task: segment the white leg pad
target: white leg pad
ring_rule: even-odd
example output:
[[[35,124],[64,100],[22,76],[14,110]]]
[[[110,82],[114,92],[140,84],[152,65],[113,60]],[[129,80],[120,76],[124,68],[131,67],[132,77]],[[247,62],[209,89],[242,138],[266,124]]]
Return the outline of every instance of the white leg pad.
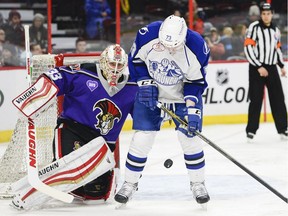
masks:
[[[40,180],[49,186],[64,192],[70,192],[86,184],[100,176],[109,170],[113,169],[115,165],[114,157],[103,137],[98,137],[88,143],[75,151],[52,163],[39,170],[39,176]],[[26,176],[21,179],[12,185],[12,189],[15,193],[14,197],[12,201],[12,206],[19,209],[30,209],[34,207],[38,208],[40,206],[46,203],[53,198],[34,189],[28,182],[28,177]]]
[[[184,154],[188,155],[192,155],[197,154],[203,151],[203,143],[201,139],[197,136],[195,136],[192,138],[187,137],[186,135],[179,131],[177,131],[178,139],[181,144]],[[205,166],[199,169],[188,169],[187,168],[191,183],[192,182],[203,182],[205,179]],[[195,161],[195,164],[204,160],[204,158],[202,158],[198,160],[200,161]]]
[[[199,182],[204,182],[205,180],[205,166],[197,170],[188,170],[188,173],[190,178],[190,182],[194,182],[192,183]]]
[[[141,158],[145,158],[149,155],[148,154],[152,148],[155,138],[157,132],[155,131],[135,131],[132,140],[129,150],[129,153],[134,156]],[[125,170],[125,180],[129,182],[134,183],[138,182],[139,179],[142,173],[143,172],[137,172],[130,170],[127,167]],[[128,161],[132,164],[134,162]]]
[[[179,131],[177,131],[178,139],[180,143],[184,153],[187,154],[193,154],[201,152],[203,149],[203,143],[201,139],[197,136],[195,136],[191,138],[187,137],[186,135]]]
[[[157,131],[135,131],[132,140],[129,150],[129,152],[138,157],[147,157],[147,156],[151,149],[153,145]]]

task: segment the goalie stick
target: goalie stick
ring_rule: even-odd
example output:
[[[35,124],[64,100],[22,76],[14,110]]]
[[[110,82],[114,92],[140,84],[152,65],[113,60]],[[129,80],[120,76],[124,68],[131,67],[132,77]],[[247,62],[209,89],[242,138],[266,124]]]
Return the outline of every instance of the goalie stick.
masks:
[[[28,155],[27,163],[27,167],[28,181],[30,185],[39,191],[48,195],[54,198],[62,201],[67,203],[71,203],[75,197],[71,195],[55,189],[43,183],[39,178],[38,174],[37,151],[37,143],[35,126],[34,122],[32,118],[28,117],[27,130],[26,136],[27,140],[27,157]],[[30,87],[31,85],[31,76],[30,59],[29,26],[30,25],[26,25],[24,26],[25,32],[25,42],[26,58],[26,62],[27,80],[29,84]]]
[[[201,139],[206,143],[222,154],[224,156],[239,167],[240,168],[247,173],[256,180],[272,192],[285,202],[288,203],[288,198],[283,195],[267,183],[255,174],[228,154],[218,146],[211,141],[199,132],[197,131],[195,131],[196,136],[197,136]],[[185,126],[188,126],[188,123],[175,114],[175,113],[168,109],[159,102],[157,102],[157,107],[159,108],[168,114],[174,119],[181,124]]]

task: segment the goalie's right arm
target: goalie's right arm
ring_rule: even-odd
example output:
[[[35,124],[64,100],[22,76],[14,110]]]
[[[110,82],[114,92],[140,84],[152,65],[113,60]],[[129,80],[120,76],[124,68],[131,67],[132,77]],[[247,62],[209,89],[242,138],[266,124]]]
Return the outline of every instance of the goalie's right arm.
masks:
[[[40,113],[46,110],[51,104],[53,98],[55,97],[59,90],[57,86],[47,77],[43,75],[36,80],[34,84],[27,89],[13,100],[12,102],[26,117],[30,117],[31,118],[35,117]]]

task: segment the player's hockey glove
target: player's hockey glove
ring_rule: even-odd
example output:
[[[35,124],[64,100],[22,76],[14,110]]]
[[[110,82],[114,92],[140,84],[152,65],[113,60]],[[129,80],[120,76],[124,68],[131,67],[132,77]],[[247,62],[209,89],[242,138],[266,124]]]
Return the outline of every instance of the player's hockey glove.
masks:
[[[180,125],[178,130],[185,134],[187,137],[191,137],[190,138],[195,136],[195,131],[199,130],[200,129],[201,115],[201,111],[200,109],[195,107],[190,106],[188,107],[187,108],[187,114],[185,117],[186,120],[188,124],[188,126]]]
[[[188,131],[192,133],[195,133],[199,128],[200,123],[201,119],[201,110],[195,107],[191,107],[191,106],[187,108],[188,118]]]
[[[151,79],[147,79],[145,80],[141,80],[137,82],[139,88],[137,97],[139,102],[143,104],[147,107],[153,110],[157,107],[156,106],[158,99],[158,91],[157,84]]]

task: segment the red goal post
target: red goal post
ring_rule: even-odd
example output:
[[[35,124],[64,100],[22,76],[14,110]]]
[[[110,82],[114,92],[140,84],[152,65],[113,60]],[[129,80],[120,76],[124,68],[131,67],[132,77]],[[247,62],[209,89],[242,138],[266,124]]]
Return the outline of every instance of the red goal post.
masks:
[[[13,196],[11,189],[11,184],[15,182],[27,174],[27,170],[26,135],[26,129],[27,119],[24,115],[17,119],[17,122],[13,132],[12,137],[0,161],[0,198],[8,198]],[[62,109],[62,97],[53,98],[53,105],[35,119],[35,124],[37,137],[38,153],[38,165],[40,168],[52,162],[53,156],[52,145],[57,118]],[[33,84],[41,74],[57,66],[68,65],[73,65],[85,63],[95,63],[99,60],[100,53],[85,53],[81,54],[69,53],[54,55],[50,54],[46,55],[36,55],[32,57],[32,62],[31,67],[32,69],[31,80]],[[119,142],[117,141],[114,153],[117,168],[119,168]]]

